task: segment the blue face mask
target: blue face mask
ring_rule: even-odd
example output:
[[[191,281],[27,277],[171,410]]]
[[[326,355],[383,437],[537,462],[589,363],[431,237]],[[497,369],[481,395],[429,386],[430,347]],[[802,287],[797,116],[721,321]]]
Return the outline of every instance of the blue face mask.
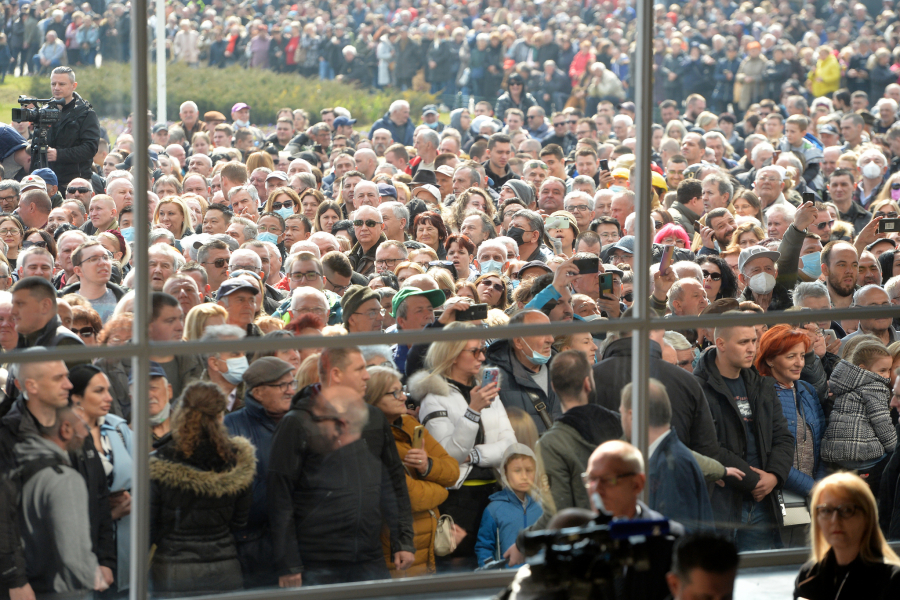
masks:
[[[294,214],[293,207],[285,207],[278,209],[274,212],[278,213],[282,218],[286,219]]]
[[[626,191],[626,188],[622,186],[614,185],[609,188],[612,192],[616,193],[620,193]]]
[[[231,384],[236,385],[242,381],[242,377],[245,371],[249,368],[249,364],[245,356],[241,356],[241,357],[226,359],[227,371],[221,373],[223,378]]]
[[[480,267],[480,271],[482,275],[489,273],[495,273],[500,274],[502,270],[505,263],[491,260],[487,260],[479,263]]]
[[[802,267],[802,271],[808,275],[816,279],[821,275],[821,252],[815,252],[801,257]]]
[[[436,129],[439,123],[439,121],[437,121],[433,123],[424,123],[426,126],[432,129]]]
[[[120,232],[127,243],[128,242],[133,242],[135,235],[135,231],[134,227],[121,228]]]
[[[545,356],[536,352],[526,343],[525,344],[532,353],[532,356],[528,358],[531,363],[536,366],[546,365],[550,360],[551,356]]]
[[[264,242],[270,242],[277,245],[278,241],[278,237],[276,235],[269,232],[263,232],[258,234],[256,240]]]

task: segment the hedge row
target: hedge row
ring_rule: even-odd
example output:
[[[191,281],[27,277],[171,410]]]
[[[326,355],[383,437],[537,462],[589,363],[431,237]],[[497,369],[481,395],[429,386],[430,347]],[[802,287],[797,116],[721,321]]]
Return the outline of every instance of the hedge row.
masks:
[[[191,68],[184,64],[169,64],[167,70],[167,115],[170,121],[177,120],[180,103],[189,99],[196,102],[201,112],[216,110],[229,117],[231,108],[235,103],[244,102],[252,106],[252,118],[255,123],[264,124],[274,123],[276,111],[282,107],[303,108],[309,112],[314,123],[318,118],[318,111],[325,107],[340,106],[347,108],[360,125],[370,124],[382,117],[393,100],[404,98],[410,103],[412,115],[421,114],[422,106],[435,102],[435,96],[421,92],[392,90],[380,91],[365,91],[337,81],[322,81],[291,74],[281,74],[262,69],[250,70],[235,66],[224,69],[206,68]],[[131,69],[129,64],[109,63],[98,69],[81,69],[77,71],[78,91],[95,109],[102,118],[126,117],[131,111]],[[46,97],[50,88],[48,78],[32,78],[29,93],[34,97]],[[150,105],[155,114],[155,66],[151,64]]]

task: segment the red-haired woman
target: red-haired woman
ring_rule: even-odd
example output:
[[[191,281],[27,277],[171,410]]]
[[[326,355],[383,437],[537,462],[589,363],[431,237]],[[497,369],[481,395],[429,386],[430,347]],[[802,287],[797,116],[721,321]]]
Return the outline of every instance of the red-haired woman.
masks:
[[[457,280],[468,281],[470,278],[474,280],[473,274],[477,276],[474,270],[470,270],[470,266],[475,256],[476,245],[465,235],[460,234],[458,235],[450,235],[447,239],[445,244],[446,250],[446,258],[454,263],[457,274]]]
[[[805,356],[811,345],[809,335],[804,331],[785,324],[773,326],[761,336],[756,361],[756,366],[761,375],[773,377],[776,394],[781,402],[783,414],[796,441],[793,465],[782,490],[788,497],[791,493],[805,500],[809,497],[815,482],[825,477],[824,461],[820,460],[820,447],[827,425],[827,421],[815,390],[809,383],[799,380],[805,364]],[[806,526],[782,532],[786,546],[803,546],[806,542]]]

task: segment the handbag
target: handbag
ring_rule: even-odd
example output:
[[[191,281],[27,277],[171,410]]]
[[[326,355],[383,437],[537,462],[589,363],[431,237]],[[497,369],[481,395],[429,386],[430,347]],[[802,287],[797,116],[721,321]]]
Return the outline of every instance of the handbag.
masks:
[[[803,525],[809,525],[811,521],[810,511],[807,505],[807,499],[801,495],[785,490],[779,490],[777,498],[781,511],[780,517],[784,527],[789,527]]]
[[[437,523],[434,541],[434,548],[436,556],[446,556],[452,553],[456,549],[457,545],[453,530],[455,523],[452,517],[447,514],[442,515],[438,518],[433,510],[428,510],[432,517],[436,519]]]

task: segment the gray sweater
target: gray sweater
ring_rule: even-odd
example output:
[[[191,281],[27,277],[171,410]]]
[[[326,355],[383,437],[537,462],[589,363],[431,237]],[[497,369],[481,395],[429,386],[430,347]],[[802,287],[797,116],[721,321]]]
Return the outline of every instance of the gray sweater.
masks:
[[[36,594],[89,592],[93,587],[98,561],[92,550],[88,509],[88,493],[84,478],[70,466],[45,467],[26,482],[22,491],[21,533],[23,538],[28,579]],[[19,465],[26,461],[58,456],[68,464],[68,455],[53,442],[36,436],[30,436],[15,447]]]

